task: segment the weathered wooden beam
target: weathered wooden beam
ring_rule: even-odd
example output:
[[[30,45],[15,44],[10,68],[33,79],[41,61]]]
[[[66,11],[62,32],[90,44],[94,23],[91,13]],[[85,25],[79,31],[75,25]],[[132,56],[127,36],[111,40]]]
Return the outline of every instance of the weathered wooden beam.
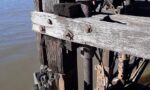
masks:
[[[142,17],[131,16],[119,15],[114,15],[110,16],[110,19],[104,19],[105,15],[97,15],[90,18],[85,18],[71,19],[63,17],[58,16],[53,14],[42,13],[38,12],[33,12],[32,14],[33,30],[47,35],[66,40],[78,43],[85,44],[101,48],[106,48],[114,51],[121,52],[144,58],[150,58],[150,46],[149,48],[150,40],[150,18]],[[45,32],[41,31],[39,28],[40,25],[45,26],[46,29]],[[48,20],[49,20],[53,23],[48,24]],[[71,34],[69,35],[65,34],[67,33]]]
[[[62,3],[58,4],[55,4],[54,7],[54,13],[57,15],[71,18],[85,17],[85,16],[82,10],[81,5],[82,4],[72,3]]]
[[[93,90],[93,63],[92,59],[94,55],[95,51],[94,48],[87,46],[83,46],[81,49],[81,56],[83,59],[84,73],[84,90]]]

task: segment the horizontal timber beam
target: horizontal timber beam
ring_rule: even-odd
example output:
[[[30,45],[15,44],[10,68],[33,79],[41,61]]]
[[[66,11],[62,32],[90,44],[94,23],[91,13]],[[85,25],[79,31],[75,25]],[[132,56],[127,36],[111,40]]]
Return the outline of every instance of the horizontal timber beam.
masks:
[[[77,43],[84,44],[100,48],[108,49],[113,51],[117,51],[117,52],[129,54],[140,57],[148,59],[150,59],[150,18],[148,17],[127,16],[125,15],[112,15],[108,16],[104,15],[96,15],[89,18],[79,18],[75,19],[67,18],[55,15],[42,12],[38,12],[34,11],[33,13],[32,11],[32,16],[33,30],[40,33],[54,37],[60,39],[66,40]]]

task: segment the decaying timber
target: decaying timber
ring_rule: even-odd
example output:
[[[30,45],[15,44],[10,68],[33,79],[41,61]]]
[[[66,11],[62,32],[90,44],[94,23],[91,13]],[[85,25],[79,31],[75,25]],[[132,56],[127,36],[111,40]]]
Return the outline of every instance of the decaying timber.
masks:
[[[129,16],[121,15],[113,15],[109,17],[115,22],[103,21],[103,18],[107,16],[105,15],[97,15],[90,18],[85,18],[71,19],[63,17],[58,16],[53,14],[43,13],[37,12],[33,12],[32,15],[33,29],[34,31],[42,33],[48,35],[61,39],[66,40],[68,40],[65,35],[65,33],[69,31],[73,34],[73,37],[71,41],[74,42],[84,44],[101,48],[106,48],[110,50],[126,53],[137,56],[149,59],[150,57],[150,50],[149,52],[150,47],[148,46],[150,43],[150,18],[142,17]],[[41,26],[45,26],[45,32],[43,32],[39,29]],[[52,25],[47,23],[48,20],[51,20],[53,24]],[[92,30],[89,34],[88,30]]]
[[[76,45],[72,43],[67,43],[67,41],[65,41],[39,33],[37,33],[37,37],[39,53],[41,64],[42,67],[48,67],[45,69],[46,68],[41,68],[40,72],[36,72],[34,75],[35,84],[35,88],[33,89],[40,90],[46,90],[44,89],[53,90],[63,90],[64,87],[65,89],[66,90],[70,90],[72,87],[72,90],[77,90],[78,86],[77,85],[77,70],[76,51],[72,51],[76,48]],[[47,13],[53,12],[53,5],[57,3],[64,2],[64,0],[34,0],[35,5],[35,9],[36,11],[45,12],[49,12]],[[40,27],[41,32],[45,32],[45,26]],[[51,20],[46,21],[50,24],[52,24]],[[72,61],[69,60],[72,59]]]
[[[93,71],[92,66],[93,58],[94,56],[98,60],[98,64],[96,65],[96,90],[127,90],[134,87],[141,76],[144,70],[148,64],[150,60],[150,47],[148,46],[150,43],[150,18],[146,17],[131,16],[123,15],[104,15],[102,14],[94,15],[96,12],[95,10],[98,4],[101,3],[100,11],[105,8],[107,9],[113,9],[112,12],[117,13],[117,8],[126,10],[126,7],[133,3],[132,2],[126,3],[131,0],[121,1],[123,0],[104,0],[100,1],[94,0],[34,0],[35,6],[35,11],[32,12],[32,16],[33,30],[37,33],[38,51],[40,56],[41,66],[40,71],[34,73],[34,90],[78,90],[78,80],[77,57],[77,49],[80,48],[83,61],[84,85],[84,90],[93,90],[95,87],[93,87]],[[81,12],[85,15],[81,16],[77,14],[76,18],[73,16],[78,12],[79,8],[73,7],[76,6],[81,8]],[[138,89],[149,89],[149,87],[144,87],[139,85]],[[89,17],[91,13],[93,16]],[[71,16],[71,11],[73,13]],[[134,57],[133,59],[130,57]]]

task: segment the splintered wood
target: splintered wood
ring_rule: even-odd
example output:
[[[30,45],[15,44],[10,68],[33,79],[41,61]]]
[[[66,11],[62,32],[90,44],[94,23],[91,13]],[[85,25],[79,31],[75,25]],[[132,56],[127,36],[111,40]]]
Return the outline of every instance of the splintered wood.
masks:
[[[108,78],[105,76],[104,67],[101,66],[103,65],[98,65],[95,67],[96,73],[96,90],[105,90],[108,82]]]
[[[88,18],[79,18],[75,19],[67,18],[59,16],[52,14],[37,12],[33,12],[32,14],[33,30],[40,33],[51,36],[56,38],[78,43],[106,49],[136,56],[141,57],[148,59],[150,59],[150,46],[149,48],[150,42],[150,18],[146,17],[129,16],[121,15],[112,15],[108,16],[104,15],[96,15],[92,17]],[[72,34],[72,39],[68,39],[67,35],[66,37],[66,32],[71,32]],[[42,32],[40,29],[41,25],[45,27],[45,32]],[[51,20],[51,24],[48,23],[48,20]]]

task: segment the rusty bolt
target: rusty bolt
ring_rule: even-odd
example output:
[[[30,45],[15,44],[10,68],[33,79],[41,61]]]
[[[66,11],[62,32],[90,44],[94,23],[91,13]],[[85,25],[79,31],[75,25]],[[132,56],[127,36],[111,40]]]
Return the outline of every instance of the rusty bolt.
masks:
[[[91,33],[92,31],[91,25],[86,31],[86,33]]]
[[[52,25],[53,24],[51,19],[49,19],[48,18],[47,23]]]
[[[73,40],[73,36],[72,32],[68,31],[65,33],[65,37],[69,39],[69,40]]]
[[[45,26],[40,26],[40,31],[44,33],[45,33]]]

